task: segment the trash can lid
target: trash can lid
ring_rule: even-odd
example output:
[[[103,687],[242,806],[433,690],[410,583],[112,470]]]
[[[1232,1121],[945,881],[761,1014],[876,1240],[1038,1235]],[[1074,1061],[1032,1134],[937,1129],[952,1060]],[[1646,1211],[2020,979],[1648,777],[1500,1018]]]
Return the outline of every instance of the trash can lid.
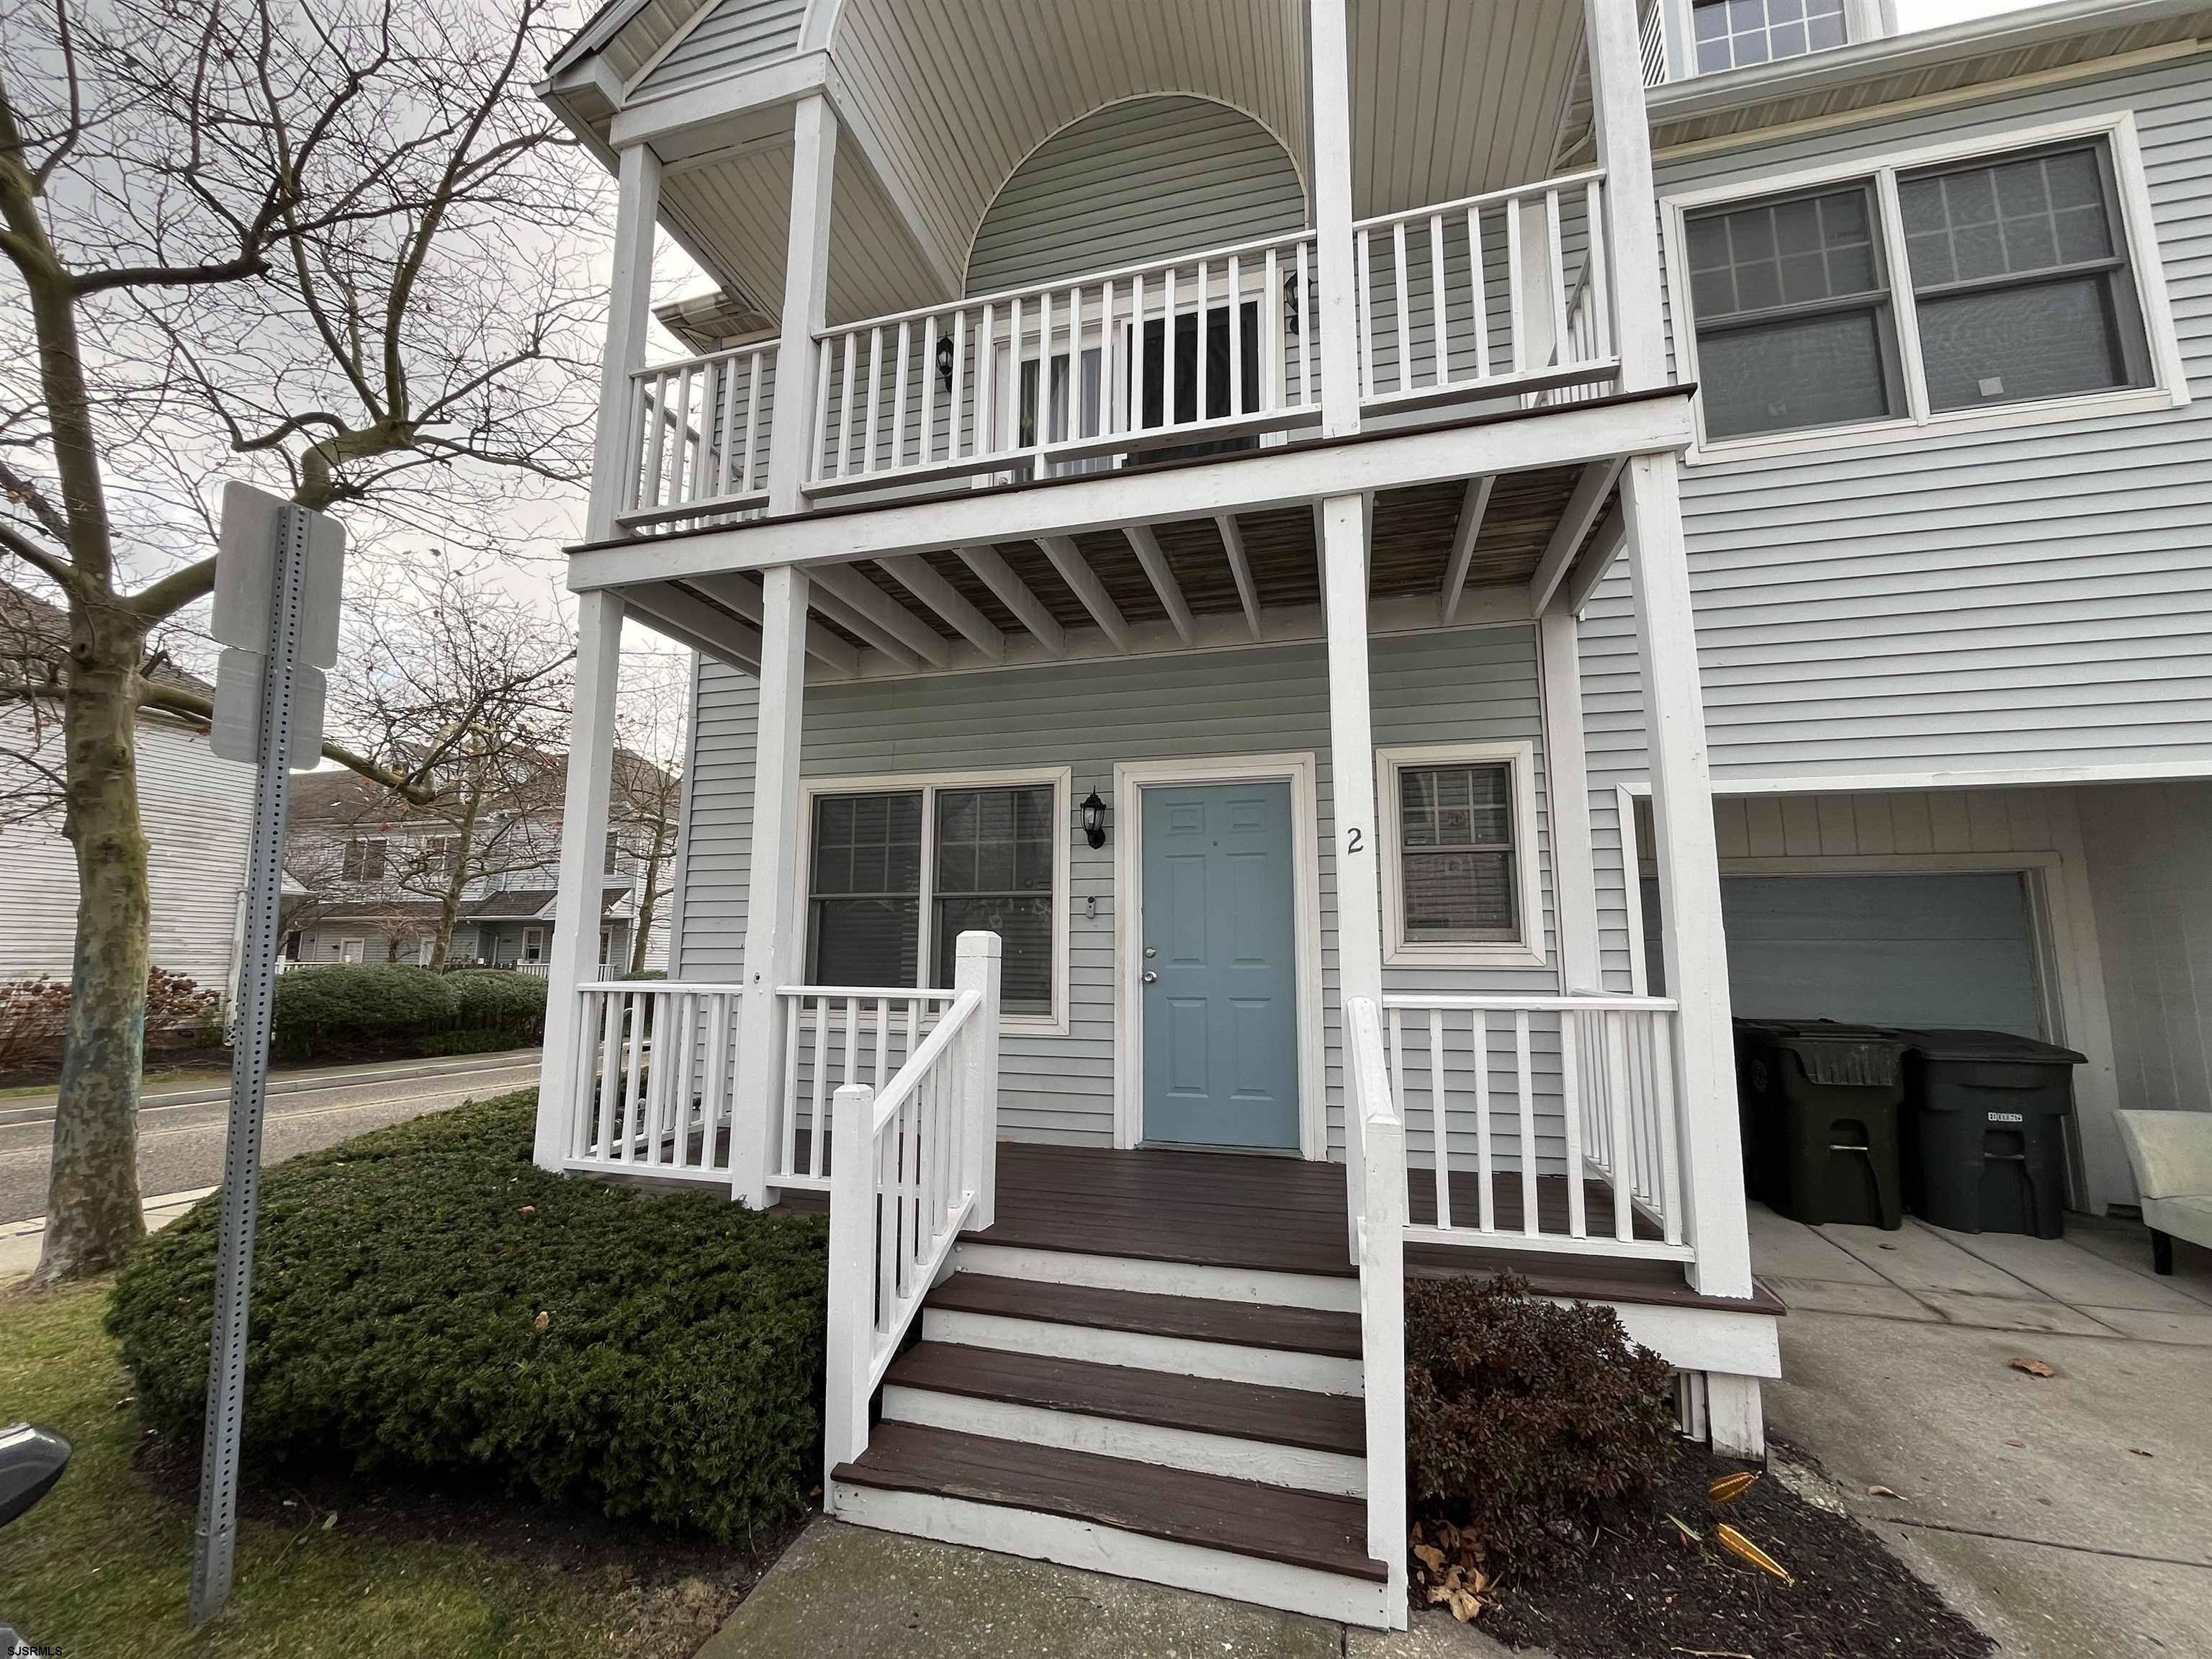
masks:
[[[1900,1029],[1893,1033],[1921,1058],[1939,1060],[2087,1064],[2087,1056],[2070,1048],[2009,1033],[1980,1029]]]
[[[1875,1026],[1815,1019],[1737,1019],[1738,1030],[1755,1032],[1796,1054],[1809,1082],[1824,1086],[1891,1087],[1897,1082],[1905,1045],[1895,1032]]]

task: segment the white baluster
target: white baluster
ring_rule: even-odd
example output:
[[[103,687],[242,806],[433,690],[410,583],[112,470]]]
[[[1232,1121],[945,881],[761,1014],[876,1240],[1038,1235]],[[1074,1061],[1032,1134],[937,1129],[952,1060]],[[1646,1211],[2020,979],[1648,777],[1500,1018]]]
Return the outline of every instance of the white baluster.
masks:
[[[1477,381],[1489,379],[1491,373],[1488,322],[1487,280],[1480,222],[1481,211],[1480,205],[1468,209],[1467,218],[1470,265],[1470,280]]]
[[[1367,228],[1357,231],[1356,264],[1355,271],[1359,331],[1361,387],[1363,398],[1374,398],[1376,379],[1370,236]]]
[[[1449,1108],[1446,1085],[1444,1032],[1445,1012],[1441,1008],[1431,1008],[1428,1013],[1430,1053],[1431,1133],[1435,1170],[1437,1227],[1448,1230],[1451,1225],[1451,1199],[1449,1184]],[[1403,1118],[1404,1109],[1401,1100],[1399,1115]]]
[[[1406,222],[1401,218],[1392,225],[1392,246],[1394,269],[1397,357],[1396,390],[1403,392],[1413,389],[1413,366],[1411,341],[1411,322],[1408,291],[1408,265]]]
[[[1494,1177],[1489,1066],[1489,1043],[1486,1012],[1477,1009],[1472,1015],[1472,1035],[1477,1127],[1478,1193],[1480,1229],[1486,1232],[1496,1231]]]
[[[1609,1091],[1615,1238],[1624,1243],[1633,1238],[1633,1155],[1627,1084],[1627,1065],[1621,1013],[1609,1012],[1604,1016],[1607,1046],[1607,1071],[1614,1085]]]
[[[1505,203],[1505,221],[1507,237],[1507,273],[1510,340],[1510,369],[1516,376],[1524,371],[1526,336],[1521,246],[1522,229],[1519,204],[1516,198]]]
[[[1574,1010],[1562,1010],[1559,1014],[1560,1055],[1570,1236],[1579,1240],[1587,1236],[1580,1124],[1581,1109],[1578,1071],[1578,1021]]]
[[[1228,320],[1230,343],[1230,386],[1227,402],[1231,417],[1248,413],[1243,400],[1243,352],[1242,348],[1240,261],[1232,254],[1227,260]]]
[[[1523,1212],[1523,1232],[1531,1238],[1540,1234],[1536,1134],[1534,1103],[1529,1015],[1525,1010],[1514,1012],[1514,1036],[1520,1140],[1520,1171]]]
[[[924,320],[922,359],[920,367],[921,376],[921,401],[918,463],[927,465],[935,459],[934,428],[937,386],[936,350],[938,334],[938,319],[933,314]]]
[[[898,325],[894,399],[895,404],[891,438],[891,467],[896,470],[904,464],[906,413],[908,394],[908,361],[910,354],[910,320],[902,319]]]

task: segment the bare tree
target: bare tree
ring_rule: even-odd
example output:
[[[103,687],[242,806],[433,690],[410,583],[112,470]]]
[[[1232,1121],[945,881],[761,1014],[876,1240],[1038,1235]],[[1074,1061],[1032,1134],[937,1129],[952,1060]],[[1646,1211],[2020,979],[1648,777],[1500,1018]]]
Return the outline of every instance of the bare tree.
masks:
[[[330,825],[343,834],[374,823],[386,831],[380,842],[380,890],[437,902],[430,967],[444,967],[460,908],[471,884],[499,885],[558,866],[557,830],[572,699],[573,641],[550,610],[512,590],[493,572],[438,563],[385,573],[374,588],[357,596],[349,649],[330,693],[333,720],[391,772],[429,781],[435,793],[427,806],[374,787],[350,791],[354,811]]]
[[[70,1012],[39,1285],[111,1268],[143,1235],[135,1143],[148,950],[147,846],[137,802],[133,720],[141,704],[205,715],[205,703],[143,674],[149,631],[212,590],[211,486],[219,476],[255,477],[316,508],[344,508],[357,544],[490,534],[583,475],[592,410],[592,300],[574,249],[593,215],[595,189],[562,154],[574,142],[528,94],[526,82],[552,46],[551,0],[0,0],[0,245],[19,293],[0,284],[0,551],[52,592],[68,616],[68,637],[52,676],[21,675],[4,689],[58,702],[65,735],[62,792],[81,884]],[[428,773],[382,771],[386,782],[427,799]]]
[[[690,685],[689,659],[661,652],[630,653],[623,672],[611,793],[611,831],[635,861],[641,877],[629,970],[634,975],[644,973],[657,911],[670,888],[681,805]]]

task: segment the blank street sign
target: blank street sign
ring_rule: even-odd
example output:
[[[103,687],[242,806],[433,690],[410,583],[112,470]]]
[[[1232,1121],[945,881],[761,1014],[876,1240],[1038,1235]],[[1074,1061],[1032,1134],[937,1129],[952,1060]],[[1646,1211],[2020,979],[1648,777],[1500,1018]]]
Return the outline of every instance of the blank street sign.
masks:
[[[267,651],[276,568],[276,539],[282,499],[246,484],[233,482],[224,485],[212,624],[213,633],[220,644],[259,653]],[[305,577],[298,660],[318,669],[335,665],[337,651],[345,534],[339,522],[318,513],[312,517]]]
[[[220,654],[210,736],[211,747],[218,757],[247,765],[260,764],[260,720],[268,658],[257,652],[227,647]],[[295,669],[295,707],[288,763],[290,769],[313,770],[320,761],[326,684],[321,670],[303,663]]]

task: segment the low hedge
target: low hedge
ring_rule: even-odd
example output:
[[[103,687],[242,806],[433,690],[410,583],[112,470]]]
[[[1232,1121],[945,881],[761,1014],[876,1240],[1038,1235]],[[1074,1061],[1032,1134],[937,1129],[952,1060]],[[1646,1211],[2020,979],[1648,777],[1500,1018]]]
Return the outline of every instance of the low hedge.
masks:
[[[417,1119],[272,1168],[263,1177],[247,1358],[246,1454],[263,1470],[338,1462],[360,1471],[483,1480],[731,1542],[799,1513],[818,1474],[827,1255],[823,1220],[756,1213],[711,1193],[650,1194],[538,1170],[531,1162],[535,1097],[523,1092]],[[141,1246],[118,1278],[106,1322],[132,1375],[144,1424],[196,1441],[203,1427],[218,1228],[218,1194]]]
[[[281,975],[276,981],[272,1019],[272,1054],[287,1061],[478,1052],[536,1044],[543,1038],[548,981],[532,975],[502,969],[465,969],[441,975],[408,965],[333,963],[300,968]]]

